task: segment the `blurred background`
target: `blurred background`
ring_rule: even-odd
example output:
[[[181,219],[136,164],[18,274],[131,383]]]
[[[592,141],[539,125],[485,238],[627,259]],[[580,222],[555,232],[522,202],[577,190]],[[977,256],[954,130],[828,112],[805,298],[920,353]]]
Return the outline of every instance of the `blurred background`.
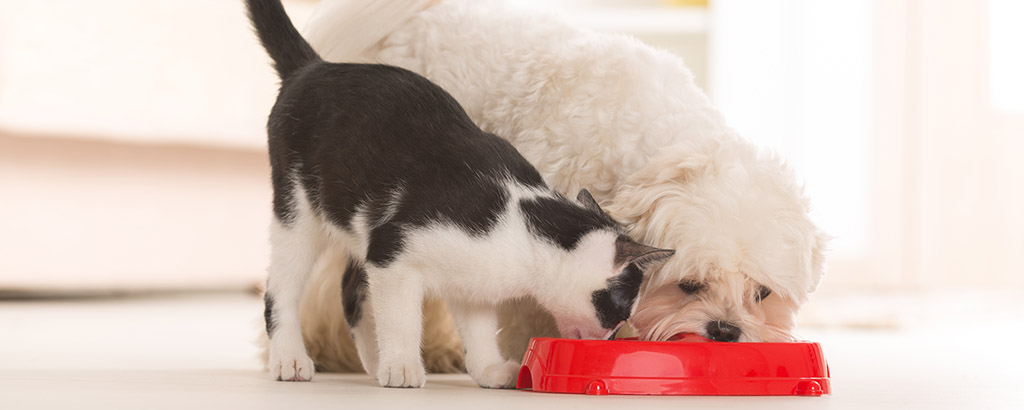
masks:
[[[792,0],[632,1],[598,0],[530,1],[527,6],[556,10],[575,22],[601,31],[625,33],[684,57],[698,81],[743,136],[782,153],[800,171],[820,224],[835,237],[826,278],[802,316],[804,326],[898,327],[924,320],[942,321],[950,309],[980,315],[1019,315],[1024,287],[1024,81],[1024,3],[1012,0]],[[263,281],[267,262],[270,191],[263,127],[276,91],[276,79],[251,31],[239,0],[0,0],[0,295],[7,298],[191,291],[249,292]],[[287,8],[300,28],[316,5],[316,1],[285,0]]]

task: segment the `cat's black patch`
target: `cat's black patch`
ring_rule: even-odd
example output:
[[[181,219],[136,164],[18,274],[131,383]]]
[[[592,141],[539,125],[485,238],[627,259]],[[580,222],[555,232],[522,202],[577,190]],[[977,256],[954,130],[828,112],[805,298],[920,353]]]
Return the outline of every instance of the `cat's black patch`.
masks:
[[[642,268],[635,264],[630,264],[625,267],[620,275],[610,279],[608,288],[595,291],[592,295],[592,302],[596,310],[599,319],[603,328],[612,329],[622,322],[630,317],[632,307],[638,295],[643,276]]]
[[[276,324],[273,318],[273,311],[274,301],[272,297],[268,292],[264,296],[265,308],[264,315],[266,330],[268,337],[271,337],[273,332],[276,328]]]
[[[398,224],[390,223],[376,228],[370,232],[366,257],[367,262],[371,263],[375,266],[380,267],[386,267],[396,258],[402,249],[403,243],[403,234]]]
[[[568,252],[574,249],[583,236],[596,230],[607,229],[615,230],[617,226],[613,220],[603,213],[588,209],[561,198],[536,197],[538,198],[520,200],[520,208],[532,233],[543,239],[553,242]]]
[[[346,320],[350,328],[354,328],[358,323],[361,317],[363,305],[366,298],[367,290],[367,279],[364,267],[359,263],[350,258],[348,265],[342,277],[342,286],[341,290],[343,309]]]
[[[291,218],[295,180],[301,182],[312,207],[338,226],[350,230],[352,219],[359,209],[367,209],[371,220],[381,219],[383,210],[395,199],[396,186],[402,190],[398,204],[386,223],[378,225],[371,234],[375,264],[386,264],[400,251],[404,230],[440,222],[452,223],[471,234],[485,234],[495,225],[507,200],[503,182],[510,179],[527,187],[545,187],[539,173],[505,140],[477,128],[453,98],[421,76],[400,68],[380,65],[315,63],[282,82],[282,90],[268,123],[268,135],[275,193],[275,214],[285,222]]]

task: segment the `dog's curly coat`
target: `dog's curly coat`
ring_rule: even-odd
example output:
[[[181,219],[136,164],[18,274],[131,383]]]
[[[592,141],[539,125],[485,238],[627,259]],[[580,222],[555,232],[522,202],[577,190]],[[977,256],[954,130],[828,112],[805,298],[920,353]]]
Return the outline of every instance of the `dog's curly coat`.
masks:
[[[757,148],[733,131],[699,88],[680,58],[626,37],[596,33],[569,25],[554,16],[514,8],[500,1],[460,0],[325,0],[305,33],[310,42],[327,60],[384,62],[419,72],[454,95],[481,128],[509,139],[539,170],[551,186],[566,194],[588,187],[607,210],[641,242],[678,251],[672,260],[653,271],[643,288],[639,307],[629,322],[643,339],[662,340],[678,332],[697,332],[720,340],[779,341],[790,339],[797,311],[823,275],[825,237],[808,217],[809,207],[795,176],[780,159]],[[342,316],[339,290],[342,261],[332,261],[312,275],[302,306],[303,330],[308,350],[320,370],[349,371],[361,369]],[[460,371],[462,349],[442,303],[427,301],[423,351],[428,369],[437,372]],[[556,331],[531,301],[522,301],[504,311],[503,348],[507,357],[520,357],[530,336],[551,335]]]

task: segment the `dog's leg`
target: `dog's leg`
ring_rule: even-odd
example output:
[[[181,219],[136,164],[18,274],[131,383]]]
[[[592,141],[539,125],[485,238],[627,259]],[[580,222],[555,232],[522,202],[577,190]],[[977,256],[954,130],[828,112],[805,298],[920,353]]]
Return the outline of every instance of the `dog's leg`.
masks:
[[[435,298],[426,298],[423,306],[424,328],[422,349],[426,369],[428,373],[466,373],[464,362],[464,350],[455,325],[448,308],[442,300]]]
[[[300,302],[300,315],[302,322],[301,326],[307,352],[314,362],[317,372],[361,372],[363,369],[344,314],[342,295],[342,277],[349,260],[348,253],[342,241],[333,241],[320,259],[307,279],[305,290]]]
[[[419,272],[393,264],[384,270],[368,263],[365,267],[368,281],[368,305],[372,307],[372,311],[377,345],[379,349],[379,359],[376,374],[379,383],[386,387],[422,387],[425,381],[425,371],[420,353],[422,330],[422,304],[423,296],[422,279]],[[367,336],[360,339],[368,341]]]
[[[367,374],[376,376],[379,368],[380,349],[377,341],[376,326],[374,316],[369,306],[369,297],[366,302],[367,308],[357,326],[350,325],[351,332],[359,358],[363,367]]]
[[[465,361],[467,370],[470,375],[481,387],[490,388],[512,388],[519,370],[519,363],[514,361],[505,361],[499,352],[497,338],[497,309],[492,305],[457,303],[450,303],[449,307],[466,351]]]
[[[324,248],[325,242],[320,230],[310,218],[296,218],[289,227],[275,218],[272,224],[270,233],[272,249],[265,300],[265,316],[269,341],[269,360],[268,365],[272,378],[284,381],[310,381],[314,372],[314,365],[307,353],[303,342],[299,312],[299,306],[307,278]]]
[[[521,360],[527,350],[530,339],[534,337],[562,337],[559,333],[553,317],[548,311],[543,308],[532,297],[528,297],[504,303],[498,307],[498,312],[500,331],[498,336],[500,352],[506,359],[516,361]]]

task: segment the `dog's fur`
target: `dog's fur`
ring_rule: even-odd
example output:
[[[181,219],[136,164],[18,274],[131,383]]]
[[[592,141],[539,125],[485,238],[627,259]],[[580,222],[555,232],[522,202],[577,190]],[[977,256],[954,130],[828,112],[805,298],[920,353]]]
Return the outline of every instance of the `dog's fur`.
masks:
[[[641,294],[640,306],[630,322],[641,338],[660,340],[679,332],[692,332],[737,341],[789,341],[798,309],[823,276],[826,238],[808,217],[809,206],[793,173],[779,158],[759,149],[733,131],[695,83],[680,58],[626,37],[602,34],[571,26],[555,16],[513,8],[501,1],[446,0],[434,5],[426,0],[326,0],[306,31],[310,43],[329,61],[373,61],[397,65],[422,74],[452,93],[482,129],[508,138],[556,189],[568,194],[586,186],[617,220],[627,222],[633,238],[660,247],[677,249],[676,257],[653,271]],[[304,302],[305,337],[319,366],[327,370],[355,370],[343,358],[349,354],[337,293],[308,293]],[[554,333],[551,323],[535,319],[536,306],[524,302],[507,312],[502,345],[509,358],[521,355],[528,337]],[[424,336],[427,365],[436,372],[460,368],[458,341],[450,331]],[[336,281],[345,264],[334,264],[317,273],[322,281]],[[355,42],[347,40],[373,29],[381,37],[364,36]],[[436,321],[442,314],[427,312]],[[731,324],[734,332],[720,332]]]

